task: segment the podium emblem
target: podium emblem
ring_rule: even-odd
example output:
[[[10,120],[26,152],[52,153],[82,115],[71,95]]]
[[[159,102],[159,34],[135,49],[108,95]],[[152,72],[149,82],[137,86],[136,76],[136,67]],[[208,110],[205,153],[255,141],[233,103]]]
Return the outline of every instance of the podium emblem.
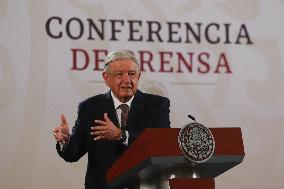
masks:
[[[186,158],[190,161],[196,163],[201,163],[206,161],[210,159],[214,152],[215,148],[215,144],[214,137],[209,129],[200,123],[194,122],[195,123],[190,123],[186,125],[180,130],[178,138],[179,147]]]

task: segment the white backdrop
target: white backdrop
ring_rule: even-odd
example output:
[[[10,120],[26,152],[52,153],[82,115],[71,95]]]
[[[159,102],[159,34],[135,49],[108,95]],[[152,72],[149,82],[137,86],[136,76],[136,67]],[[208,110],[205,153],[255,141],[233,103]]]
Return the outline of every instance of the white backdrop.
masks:
[[[156,71],[152,73],[146,64],[140,83],[140,88],[145,91],[166,96],[171,99],[171,117],[172,127],[181,127],[188,122],[187,114],[192,114],[202,123],[209,127],[242,127],[246,155],[243,163],[216,178],[216,188],[221,189],[229,188],[234,189],[240,188],[277,189],[284,186],[284,153],[283,146],[284,128],[282,124],[284,120],[284,75],[284,19],[284,0],[267,1],[261,0],[212,0],[204,1],[200,0],[152,1],[148,0],[132,1],[94,1],[88,0],[80,1],[72,0],[68,1],[0,0],[0,121],[1,125],[0,150],[0,178],[1,188],[83,188],[86,165],[85,157],[76,163],[66,163],[57,154],[51,129],[60,123],[60,114],[64,112],[71,126],[74,122],[78,103],[87,97],[108,91],[101,79],[101,71],[93,70],[95,57],[92,49],[101,50],[130,49],[138,56],[140,51],[150,51],[153,55],[152,65]],[[83,71],[71,70],[74,60],[71,49],[84,49],[90,57],[90,65]],[[65,31],[66,23],[75,16],[84,23],[84,32],[81,38],[76,40],[71,39]],[[105,38],[101,41],[93,30],[94,41],[88,39],[89,31],[87,17],[96,22],[100,19],[105,19]],[[190,43],[185,43],[184,23],[189,23],[196,29],[196,23],[202,23],[201,42],[194,40]],[[160,34],[164,42],[158,41],[156,35],[153,42],[147,42],[147,21],[155,21],[160,23],[162,28]],[[184,73],[177,73],[178,65],[177,52],[188,58],[188,52],[194,53],[193,62],[193,70],[190,74],[185,66],[180,67]],[[134,35],[143,37],[143,41],[128,41],[129,20],[137,20],[142,22],[143,26],[135,25],[139,31]],[[117,41],[111,40],[110,19],[124,20],[124,27],[117,23],[117,28],[123,30],[117,33]],[[167,42],[169,33],[167,22],[179,22],[181,27],[174,26],[174,40],[181,36],[183,42],[172,43]],[[224,53],[228,65],[233,73],[227,73],[224,66],[220,68],[221,73],[214,73],[220,53]],[[62,37],[57,39],[50,37],[46,31],[46,21],[52,17],[59,17],[63,22],[53,21],[49,28],[56,36],[62,30]],[[212,39],[219,36],[220,42],[213,44],[205,40],[204,27],[216,22],[220,28],[212,26],[209,34]],[[242,37],[240,45],[235,43],[240,31],[241,24],[245,25],[252,44],[247,44],[247,38]],[[172,57],[165,53],[163,66],[166,71],[173,67],[173,72],[159,72],[161,62],[159,52],[172,52]],[[78,22],[73,21],[70,30],[74,36],[79,35]],[[231,44],[224,44],[226,33],[225,23],[230,24],[229,34]],[[85,60],[83,55],[78,53],[77,62],[82,66]],[[204,74],[198,72],[198,66],[205,70],[206,64],[211,70]],[[207,64],[200,63],[197,56],[205,52],[210,58],[202,54],[201,60],[206,59]],[[245,34],[243,29],[241,35]]]

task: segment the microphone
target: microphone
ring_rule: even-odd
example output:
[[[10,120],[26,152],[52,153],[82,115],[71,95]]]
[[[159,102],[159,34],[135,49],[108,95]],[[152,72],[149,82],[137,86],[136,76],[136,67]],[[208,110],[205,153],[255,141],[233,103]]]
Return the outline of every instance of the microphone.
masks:
[[[195,116],[194,118],[193,116],[189,114],[188,117],[189,118],[195,122],[196,122]]]

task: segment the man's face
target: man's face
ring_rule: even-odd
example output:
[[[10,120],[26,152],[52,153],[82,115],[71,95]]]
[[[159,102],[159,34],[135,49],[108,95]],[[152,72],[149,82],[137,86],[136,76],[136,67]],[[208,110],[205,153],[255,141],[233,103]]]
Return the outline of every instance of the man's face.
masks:
[[[126,102],[134,95],[137,90],[140,76],[140,73],[137,65],[134,61],[130,60],[116,60],[110,63],[109,64],[109,68],[107,71],[103,72],[103,77],[106,83],[110,88],[114,95],[122,102]]]

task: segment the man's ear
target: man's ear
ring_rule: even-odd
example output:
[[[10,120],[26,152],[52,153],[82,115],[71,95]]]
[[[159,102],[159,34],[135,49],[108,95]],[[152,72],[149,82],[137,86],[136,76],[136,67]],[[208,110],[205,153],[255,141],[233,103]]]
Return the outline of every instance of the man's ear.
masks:
[[[109,86],[108,81],[109,76],[107,74],[105,70],[102,74],[102,76],[107,86]]]

